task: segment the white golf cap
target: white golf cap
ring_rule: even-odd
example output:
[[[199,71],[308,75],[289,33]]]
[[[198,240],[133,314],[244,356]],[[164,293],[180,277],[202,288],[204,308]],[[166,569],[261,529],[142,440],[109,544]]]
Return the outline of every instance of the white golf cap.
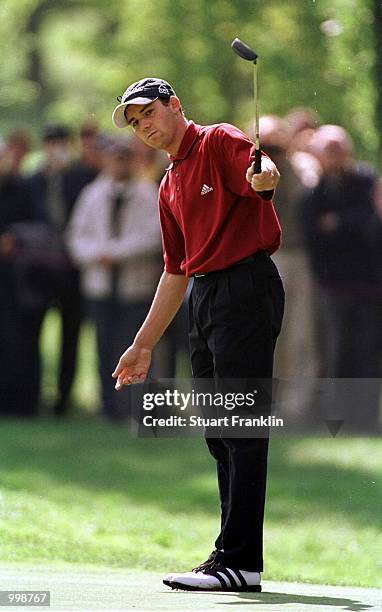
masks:
[[[128,124],[125,114],[125,110],[128,105],[136,104],[137,105],[143,105],[148,104],[158,99],[158,97],[152,98],[138,97],[134,99],[120,104],[113,110],[112,120],[115,126],[119,128],[125,128]]]
[[[120,98],[120,102],[114,110],[112,116],[112,120],[115,126],[119,128],[127,127],[128,123],[124,113],[127,106],[132,104],[139,105],[143,105],[151,103],[159,98],[167,99],[176,94],[171,86],[171,85],[162,79],[156,78],[146,78],[131,84]]]

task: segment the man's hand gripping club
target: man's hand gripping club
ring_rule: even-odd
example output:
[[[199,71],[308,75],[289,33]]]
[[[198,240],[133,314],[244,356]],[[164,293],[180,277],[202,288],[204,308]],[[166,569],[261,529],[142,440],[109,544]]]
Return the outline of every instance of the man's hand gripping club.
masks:
[[[249,167],[246,173],[246,179],[254,191],[259,192],[274,190],[279,182],[280,174],[274,162],[269,157],[262,156],[261,161],[261,173],[255,173],[253,164]]]

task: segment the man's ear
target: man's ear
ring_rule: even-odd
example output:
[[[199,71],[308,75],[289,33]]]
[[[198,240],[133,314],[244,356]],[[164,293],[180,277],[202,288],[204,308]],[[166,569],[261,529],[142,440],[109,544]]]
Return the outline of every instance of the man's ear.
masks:
[[[171,96],[169,102],[171,110],[175,113],[178,113],[181,107],[180,101],[178,97],[176,96]]]

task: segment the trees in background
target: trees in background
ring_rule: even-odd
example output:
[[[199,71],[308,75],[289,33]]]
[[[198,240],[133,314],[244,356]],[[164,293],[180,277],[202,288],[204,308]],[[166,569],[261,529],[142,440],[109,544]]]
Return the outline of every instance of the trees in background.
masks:
[[[174,84],[188,114],[200,122],[235,121],[245,126],[252,113],[252,71],[250,65],[236,57],[230,49],[230,41],[237,35],[254,47],[260,55],[261,112],[285,114],[292,106],[309,106],[317,110],[324,121],[341,123],[353,134],[362,156],[376,161],[380,152],[379,133],[382,127],[382,9],[380,3],[372,0],[276,0],[266,3],[255,0],[114,0],[2,0],[0,11],[0,58],[2,75],[0,93],[0,130],[21,123],[39,127],[45,120],[58,118],[71,123],[91,116],[110,129],[110,114],[116,99],[128,83],[145,75],[160,75]]]

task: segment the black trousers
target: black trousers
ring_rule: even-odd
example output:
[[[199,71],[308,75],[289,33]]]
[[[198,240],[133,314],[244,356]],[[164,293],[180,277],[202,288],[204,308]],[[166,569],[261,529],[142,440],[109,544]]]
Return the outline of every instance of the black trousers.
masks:
[[[276,340],[280,331],[284,307],[284,291],[276,266],[266,252],[259,252],[254,262],[239,265],[195,279],[190,300],[190,345],[192,372],[195,378],[213,378],[217,381],[227,379],[272,379],[273,357]],[[263,571],[263,525],[266,483],[268,438],[228,438],[207,436],[206,441],[210,452],[217,462],[217,472],[221,509],[221,530],[214,545],[218,551],[217,559],[226,566],[251,571]]]
[[[56,348],[60,351],[60,356],[57,389],[57,401],[55,407],[56,415],[65,415],[69,408],[69,399],[75,377],[80,329],[83,317],[82,298],[79,279],[79,273],[77,269],[44,271],[37,269],[31,273],[30,279],[31,287],[38,299],[34,308],[24,308],[21,319],[21,325],[24,347],[23,352],[27,354],[28,367],[24,366],[25,376],[25,385],[29,390],[32,405],[37,406],[40,400],[41,370],[41,358],[39,345],[42,328],[45,316],[51,306],[57,307],[60,316],[61,334],[61,346]]]

